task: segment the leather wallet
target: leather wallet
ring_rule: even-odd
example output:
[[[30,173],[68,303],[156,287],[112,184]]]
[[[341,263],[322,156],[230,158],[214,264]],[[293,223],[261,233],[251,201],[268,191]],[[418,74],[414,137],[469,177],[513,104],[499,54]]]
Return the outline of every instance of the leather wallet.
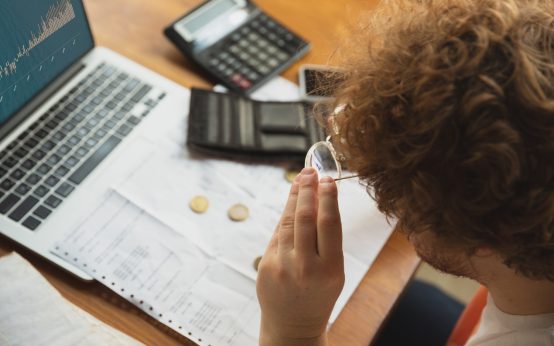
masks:
[[[188,146],[192,149],[203,153],[236,159],[294,161],[303,163],[306,153],[312,144],[325,139],[325,131],[313,117],[313,104],[305,102],[266,102],[252,100],[235,94],[223,93],[193,88],[191,94],[187,142]]]

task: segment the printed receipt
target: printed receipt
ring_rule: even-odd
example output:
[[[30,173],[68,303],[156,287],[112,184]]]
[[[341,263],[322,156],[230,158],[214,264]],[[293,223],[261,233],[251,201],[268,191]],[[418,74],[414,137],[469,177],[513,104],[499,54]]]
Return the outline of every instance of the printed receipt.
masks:
[[[149,315],[200,345],[257,345],[260,315],[255,292],[255,282],[206,255],[183,236],[157,220],[115,192],[110,192],[101,205],[73,231],[56,244],[54,251],[57,255],[76,265],[115,292],[140,308]]]

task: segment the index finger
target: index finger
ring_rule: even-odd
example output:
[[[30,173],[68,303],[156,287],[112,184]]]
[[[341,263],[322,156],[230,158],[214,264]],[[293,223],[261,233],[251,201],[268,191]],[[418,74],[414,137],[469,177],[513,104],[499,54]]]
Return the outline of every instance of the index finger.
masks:
[[[325,177],[321,179],[318,191],[319,197],[319,202],[317,218],[317,240],[318,252],[323,259],[333,259],[342,258],[342,230],[340,214],[338,203],[338,193],[335,181],[330,177]]]

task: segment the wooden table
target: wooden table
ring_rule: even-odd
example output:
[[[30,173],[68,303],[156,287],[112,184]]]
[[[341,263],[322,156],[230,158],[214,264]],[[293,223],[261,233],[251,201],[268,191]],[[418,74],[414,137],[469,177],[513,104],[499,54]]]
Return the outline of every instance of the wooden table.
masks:
[[[187,87],[195,86],[212,87],[183,56],[162,36],[162,28],[201,2],[197,0],[84,0],[97,44],[108,47]],[[419,261],[409,243],[400,235],[394,234],[384,248],[330,331],[330,341],[332,345],[369,345],[417,267]],[[29,260],[67,299],[108,324],[149,345],[161,345],[194,344],[149,318],[138,309],[98,283],[84,283],[67,273],[10,241],[2,237],[0,241],[0,256],[12,251],[17,251]],[[330,57],[361,13],[367,13],[378,1],[346,0],[341,1],[331,0],[255,0],[259,6],[310,41],[313,49],[306,57],[286,71],[285,78],[295,81],[299,65],[305,63],[323,64],[329,62]]]

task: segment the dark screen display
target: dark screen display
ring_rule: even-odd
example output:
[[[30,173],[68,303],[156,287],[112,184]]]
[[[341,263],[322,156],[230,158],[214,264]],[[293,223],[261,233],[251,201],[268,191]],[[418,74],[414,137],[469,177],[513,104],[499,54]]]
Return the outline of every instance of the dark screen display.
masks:
[[[81,0],[1,0],[0,5],[0,125],[3,124],[23,106],[85,53],[93,47],[93,42]]]

